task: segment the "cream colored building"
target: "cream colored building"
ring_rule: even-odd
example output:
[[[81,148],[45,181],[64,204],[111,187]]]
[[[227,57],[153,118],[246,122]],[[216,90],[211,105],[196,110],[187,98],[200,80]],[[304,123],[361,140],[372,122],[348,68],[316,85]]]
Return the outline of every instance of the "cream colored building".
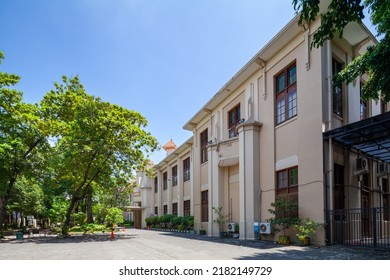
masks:
[[[140,186],[135,201],[140,201],[142,210],[141,225],[146,227],[144,219],[152,214],[161,215],[165,213],[195,216],[195,229],[204,228],[209,236],[218,236],[219,230],[212,207],[221,207],[229,222],[238,223],[240,239],[254,239],[254,222],[267,222],[270,217],[268,209],[278,195],[299,201],[299,217],[325,223],[328,211],[335,209],[335,195],[340,201],[340,192],[335,193],[335,173],[340,174],[340,166],[335,169],[334,164],[345,167],[343,173],[343,208],[362,208],[360,175],[354,175],[354,163],[358,153],[335,144],[323,133],[386,111],[386,105],[376,101],[364,102],[360,99],[360,87],[366,77],[336,89],[328,78],[377,41],[363,24],[352,23],[346,28],[342,39],[336,38],[319,48],[310,48],[311,39],[320,22],[320,18],[312,24],[298,25],[298,17],[295,17],[218,91],[184,126],[185,130],[193,131],[193,137],[175,149],[172,142],[167,143],[167,157],[155,166],[157,177],[149,179],[140,174]],[[316,236],[316,243],[324,243],[335,235],[337,225],[332,223],[326,230],[320,230]],[[383,194],[372,192],[368,207],[383,206],[378,198]],[[369,159],[370,169],[375,169],[378,158]],[[370,187],[376,184],[376,175],[371,171]],[[379,179],[388,184],[388,174]],[[266,239],[271,239],[275,236],[261,235]]]

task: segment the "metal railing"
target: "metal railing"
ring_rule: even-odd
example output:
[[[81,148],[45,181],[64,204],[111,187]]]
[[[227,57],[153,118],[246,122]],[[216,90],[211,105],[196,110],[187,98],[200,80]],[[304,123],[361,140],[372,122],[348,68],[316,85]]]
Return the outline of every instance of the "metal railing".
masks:
[[[338,244],[352,246],[356,246],[378,248],[390,250],[390,208],[382,208],[364,208],[352,209],[330,210],[326,210],[326,237],[329,245]]]

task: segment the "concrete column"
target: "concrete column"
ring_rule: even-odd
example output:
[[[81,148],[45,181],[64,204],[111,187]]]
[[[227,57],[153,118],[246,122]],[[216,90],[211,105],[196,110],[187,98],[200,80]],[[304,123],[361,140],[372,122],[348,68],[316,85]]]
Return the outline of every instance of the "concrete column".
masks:
[[[208,191],[209,197],[209,216],[208,231],[208,235],[213,236],[219,236],[219,225],[213,221],[217,218],[214,213],[213,207],[218,207],[223,206],[223,183],[222,173],[219,166],[219,158],[217,150],[217,146],[218,145],[214,144],[209,146],[208,151],[208,168],[209,168],[208,172],[209,192]]]
[[[184,207],[183,202],[184,204],[183,195],[184,191],[182,171],[182,160],[179,156],[177,159],[177,183],[178,199],[177,197],[178,203],[178,216],[183,216],[184,214]]]
[[[167,198],[168,210],[168,214],[172,214],[172,182],[171,177],[172,179],[172,172],[171,167],[168,163],[167,166]]]
[[[241,124],[238,128],[239,138],[239,171],[240,207],[240,239],[254,239],[254,232],[253,228],[254,222],[260,220],[260,203],[259,199],[260,183],[260,129],[262,125],[261,123],[255,121]]]
[[[162,185],[162,174],[160,170],[158,170],[157,179],[158,177],[158,195],[157,193],[158,201],[158,216],[159,216],[163,215],[162,198],[162,192],[163,194]]]

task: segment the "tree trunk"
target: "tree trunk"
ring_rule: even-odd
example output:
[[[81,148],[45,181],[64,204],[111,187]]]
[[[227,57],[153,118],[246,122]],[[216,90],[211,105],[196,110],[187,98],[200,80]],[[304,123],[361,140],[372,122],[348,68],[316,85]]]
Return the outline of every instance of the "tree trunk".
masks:
[[[6,204],[7,204],[5,199],[0,197],[0,238],[3,238],[4,236],[4,226],[6,211]]]
[[[86,207],[87,219],[87,223],[92,223],[94,222],[93,218],[92,207],[92,188],[93,187],[89,186],[88,191],[86,195]]]
[[[77,196],[73,196],[71,200],[70,206],[69,206],[65,217],[65,221],[63,226],[62,229],[62,235],[67,236],[68,234],[69,229],[71,220],[71,215],[75,206],[76,202],[78,201],[78,197]]]

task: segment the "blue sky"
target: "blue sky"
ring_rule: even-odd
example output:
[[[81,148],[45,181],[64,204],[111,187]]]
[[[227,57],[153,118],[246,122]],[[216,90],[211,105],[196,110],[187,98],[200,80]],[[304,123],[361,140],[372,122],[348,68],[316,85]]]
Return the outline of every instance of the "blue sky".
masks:
[[[30,0],[0,0],[0,49],[5,55],[0,71],[18,74],[22,79],[16,88],[24,92],[25,102],[39,102],[45,93],[51,90],[54,82],[60,82],[62,75],[73,76],[77,74],[88,92],[105,100],[139,112],[147,118],[149,123],[147,129],[162,145],[171,139],[179,146],[191,136],[191,132],[182,129],[183,125],[248,61],[295,15],[291,0],[241,0],[237,1],[209,0],[186,1],[182,0]],[[165,157],[165,152],[161,150],[151,155],[156,164]]]

